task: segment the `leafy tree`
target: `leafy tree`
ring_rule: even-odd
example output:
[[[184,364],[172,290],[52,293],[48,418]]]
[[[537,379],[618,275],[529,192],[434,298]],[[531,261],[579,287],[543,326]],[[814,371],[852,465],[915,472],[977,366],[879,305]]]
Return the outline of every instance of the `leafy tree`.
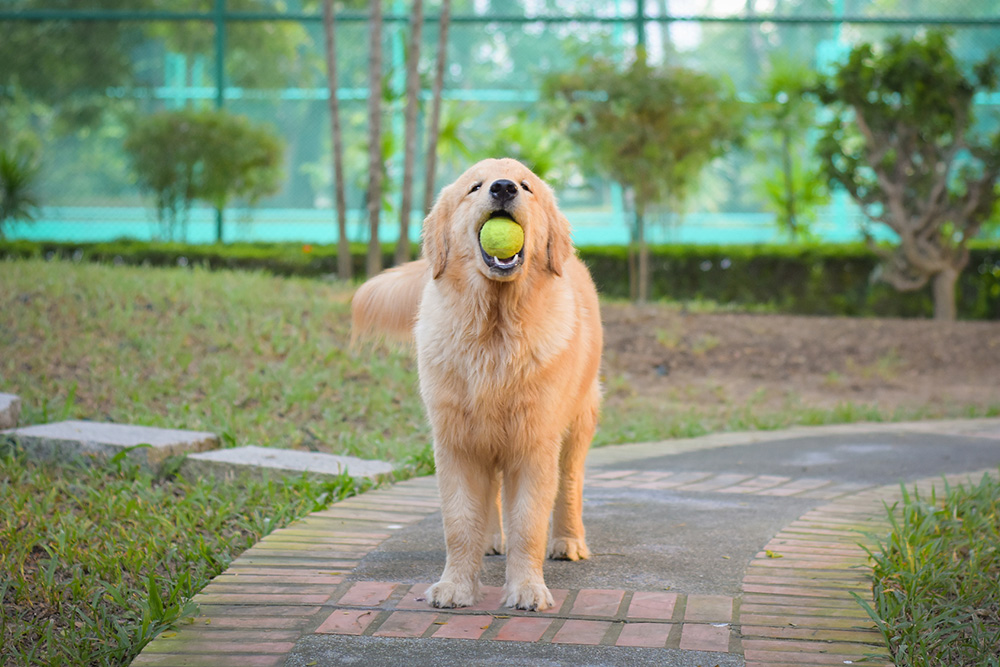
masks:
[[[915,290],[932,281],[935,319],[956,318],[955,282],[969,260],[968,244],[994,212],[998,196],[997,181],[1000,170],[1000,130],[989,135],[975,131],[974,96],[997,88],[999,63],[994,56],[965,71],[949,49],[945,33],[933,31],[910,41],[894,36],[881,49],[867,43],[854,47],[847,60],[819,90],[820,97],[835,113],[817,146],[827,180],[846,189],[871,222],[887,226],[899,237],[897,245],[876,244],[868,224],[864,230],[871,246],[884,259],[880,277],[898,290]]]
[[[39,168],[27,151],[0,149],[0,239],[4,238],[4,227],[10,221],[34,221],[40,204],[34,190]]]
[[[759,182],[768,206],[775,214],[778,225],[794,239],[811,238],[810,224],[815,220],[815,209],[829,201],[829,193],[809,146],[807,135],[814,125],[819,105],[805,93],[816,86],[816,74],[800,61],[774,56],[770,62],[770,70],[763,81],[758,102],[755,106],[758,133],[756,141],[759,158],[770,167],[768,172]]]
[[[283,149],[281,141],[270,128],[253,124],[249,119],[219,110],[183,110],[162,112],[140,119],[127,135],[124,146],[130,157],[140,187],[154,194],[158,218],[165,237],[174,238],[180,226],[182,236],[186,235],[186,224],[193,201],[200,200],[219,209],[224,208],[235,198],[241,198],[253,206],[261,197],[277,192],[283,179],[281,166]]]
[[[623,68],[604,58],[582,60],[574,71],[548,76],[542,88],[571,140],[580,147],[592,165],[632,193],[635,209],[635,226],[632,232],[632,249],[638,253],[638,267],[629,262],[634,295],[639,302],[647,301],[649,290],[648,246],[645,237],[645,215],[654,205],[664,205],[674,212],[680,212],[702,169],[731,146],[739,138],[742,122],[742,105],[721,81],[711,76],[678,66],[650,66],[640,52],[639,56]]]

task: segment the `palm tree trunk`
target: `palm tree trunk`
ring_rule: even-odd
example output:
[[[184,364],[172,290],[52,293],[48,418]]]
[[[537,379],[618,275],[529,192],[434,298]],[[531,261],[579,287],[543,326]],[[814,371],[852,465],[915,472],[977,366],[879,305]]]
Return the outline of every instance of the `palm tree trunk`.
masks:
[[[382,177],[383,169],[382,160],[381,113],[382,91],[382,15],[381,0],[372,0],[369,23],[370,33],[368,120],[369,124],[369,161],[368,200],[367,205],[370,234],[366,265],[367,275],[371,277],[379,273],[382,267],[381,247],[379,240],[379,221],[382,199]]]
[[[404,165],[400,211],[400,231],[395,253],[395,262],[397,266],[410,260],[409,220],[412,204],[413,177],[416,147],[416,124],[419,105],[420,82],[418,69],[423,25],[423,0],[413,0],[411,20],[411,34],[410,45],[407,56],[407,88],[406,95]]]
[[[441,109],[441,102],[445,67],[447,60],[447,40],[450,17],[451,0],[442,0],[440,15],[436,65],[432,96],[432,107],[428,130],[428,142],[425,174],[424,205],[424,211],[428,213],[434,201],[437,148],[438,143]]]
[[[324,28],[326,35],[326,58],[329,95],[329,110],[331,121],[332,163],[338,233],[338,248],[337,252],[338,278],[346,281],[352,279],[352,260],[347,232],[346,207],[343,162],[343,140],[339,112],[337,65],[335,33],[336,27],[332,0],[324,0],[323,6],[324,16]]]

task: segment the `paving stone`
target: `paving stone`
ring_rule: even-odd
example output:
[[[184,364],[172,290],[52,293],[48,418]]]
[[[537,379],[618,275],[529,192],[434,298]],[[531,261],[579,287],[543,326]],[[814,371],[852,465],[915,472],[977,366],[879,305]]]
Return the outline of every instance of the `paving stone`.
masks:
[[[20,413],[21,401],[17,395],[0,393],[0,429],[11,429],[17,426]]]
[[[242,473],[261,473],[266,470],[273,473],[297,476],[304,472],[318,476],[339,476],[346,471],[353,478],[374,478],[391,473],[394,468],[390,463],[347,456],[256,446],[245,446],[195,454],[187,457],[183,468],[184,472],[202,475],[211,473],[219,477],[229,477]]]
[[[516,617],[508,620],[495,637],[497,641],[506,641],[536,642],[540,639],[553,622],[553,619],[534,617]]]
[[[673,625],[664,623],[629,623],[624,625],[616,643],[617,646],[645,647],[664,647]]]
[[[657,592],[638,591],[633,594],[627,615],[628,618],[642,618],[662,620],[671,620],[678,597],[677,593]]]
[[[317,628],[316,633],[327,634],[361,635],[377,616],[378,612],[371,610],[349,610],[337,609]]]
[[[108,423],[70,420],[3,431],[2,434],[13,435],[24,449],[30,458],[38,460],[62,460],[76,456],[89,456],[106,459],[134,447],[126,456],[147,468],[156,469],[160,467],[168,457],[183,454],[202,452],[218,447],[219,439],[214,433]]]
[[[573,606],[571,613],[575,615],[613,617],[617,614],[618,609],[624,596],[624,590],[583,589],[579,591]]]
[[[697,623],[727,623],[731,621],[733,612],[733,599],[727,596],[705,595],[688,595],[685,613],[685,621]]]
[[[478,639],[489,627],[493,620],[493,616],[485,615],[457,615],[450,618],[433,633],[432,637],[438,638],[461,639]]]
[[[680,644],[680,649],[689,650],[720,652],[727,652],[729,648],[730,629],[728,625],[719,626],[700,624],[689,624],[685,623],[682,628]]]
[[[395,589],[397,584],[384,582],[357,582],[350,588],[338,602],[338,604],[348,606],[378,606],[385,602],[392,594]]]
[[[374,634],[374,636],[383,637],[412,638],[420,637],[436,620],[438,614],[413,611],[396,611],[390,616]]]
[[[612,623],[605,621],[596,621],[571,619],[566,621],[551,641],[556,644],[568,644],[599,645]]]

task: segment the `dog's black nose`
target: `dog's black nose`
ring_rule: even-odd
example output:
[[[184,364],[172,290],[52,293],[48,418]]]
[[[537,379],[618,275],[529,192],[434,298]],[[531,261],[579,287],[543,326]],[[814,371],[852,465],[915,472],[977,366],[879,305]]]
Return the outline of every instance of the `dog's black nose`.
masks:
[[[508,202],[516,196],[518,191],[517,185],[512,181],[505,179],[500,179],[492,183],[489,189],[491,196],[501,204]]]

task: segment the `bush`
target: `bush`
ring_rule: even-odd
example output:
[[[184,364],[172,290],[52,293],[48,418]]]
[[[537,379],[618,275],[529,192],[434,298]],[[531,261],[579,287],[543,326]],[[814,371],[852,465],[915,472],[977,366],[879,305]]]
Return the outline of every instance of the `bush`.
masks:
[[[811,315],[930,317],[934,311],[929,287],[917,292],[899,293],[884,283],[871,280],[880,260],[862,244],[782,246],[660,246],[651,248],[652,298],[684,301],[705,300],[740,306],[767,305],[780,312]],[[81,260],[164,266],[202,265],[212,268],[263,270],[279,275],[318,276],[336,274],[336,247],[293,243],[258,244],[192,245],[176,243],[151,243],[124,240],[108,243],[89,244],[21,241],[0,242],[0,257],[61,257]],[[1000,320],[1000,245],[983,243],[972,245],[970,267],[959,280],[959,315],[964,319]],[[627,248],[618,246],[580,247],[579,256],[589,266],[602,296],[628,299]],[[365,247],[357,243],[351,250],[356,273],[363,273]],[[383,260],[388,267],[392,260],[392,247],[383,247]]]
[[[261,197],[274,193],[279,189],[283,176],[281,169],[283,146],[277,134],[268,127],[253,124],[249,119],[220,110],[182,110],[162,112],[142,118],[130,131],[124,146],[131,159],[140,187],[153,194],[164,238],[174,239],[179,225],[183,232],[193,200],[202,200],[219,210],[236,197],[253,206]]]

